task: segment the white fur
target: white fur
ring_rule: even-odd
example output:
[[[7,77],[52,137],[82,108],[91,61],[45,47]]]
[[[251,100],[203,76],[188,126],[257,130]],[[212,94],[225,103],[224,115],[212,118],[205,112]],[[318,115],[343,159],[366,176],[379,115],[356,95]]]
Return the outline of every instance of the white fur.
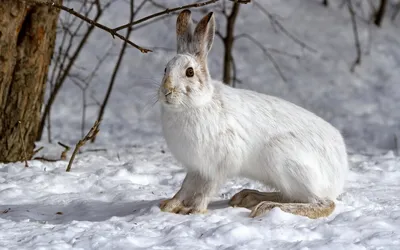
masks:
[[[184,165],[189,173],[175,198],[197,208],[206,209],[210,197],[227,178],[241,176],[260,181],[280,191],[287,200],[301,202],[314,202],[325,198],[334,199],[342,192],[348,168],[346,147],[340,132],[327,122],[307,110],[279,98],[247,90],[233,88],[209,78],[208,71],[201,71],[201,64],[193,54],[178,54],[168,63],[163,81],[169,80],[174,90],[172,94],[165,96],[168,91],[164,84],[160,87],[159,98],[161,102],[163,131],[168,147],[176,159]],[[185,72],[188,67],[194,67],[195,77],[186,77]]]

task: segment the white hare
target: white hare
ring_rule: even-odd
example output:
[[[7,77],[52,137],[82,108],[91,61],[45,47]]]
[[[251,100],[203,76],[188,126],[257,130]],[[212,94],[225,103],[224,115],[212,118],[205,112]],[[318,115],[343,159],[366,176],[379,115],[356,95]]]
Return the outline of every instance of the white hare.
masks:
[[[348,169],[346,147],[340,132],[328,123],[314,114],[285,100],[252,91],[233,88],[211,78],[208,70],[207,55],[212,46],[215,30],[215,19],[212,12],[202,18],[194,30],[190,10],[184,10],[178,16],[176,25],[177,41],[177,55],[168,62],[159,92],[159,99],[161,103],[163,133],[168,146],[173,155],[187,169],[187,174],[180,189],[173,198],[161,202],[160,207],[162,211],[184,214],[206,212],[210,199],[227,178],[244,177],[259,181],[270,187],[275,188],[276,192],[265,193],[254,190],[243,190],[232,197],[230,205],[250,208],[252,217],[262,215],[276,206],[286,212],[316,218],[330,215],[335,207],[334,199],[342,192]]]

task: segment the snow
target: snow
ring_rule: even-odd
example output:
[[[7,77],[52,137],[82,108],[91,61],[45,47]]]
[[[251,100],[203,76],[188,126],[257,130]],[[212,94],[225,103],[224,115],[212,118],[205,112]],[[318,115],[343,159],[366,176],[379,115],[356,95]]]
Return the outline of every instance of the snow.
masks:
[[[29,167],[25,168],[23,163],[0,164],[0,249],[233,249],[396,249],[400,244],[400,159],[394,137],[399,133],[399,93],[400,39],[396,24],[386,21],[382,30],[359,23],[364,52],[362,64],[353,74],[348,70],[355,57],[350,19],[345,10],[337,7],[323,8],[317,0],[270,0],[265,6],[273,13],[277,14],[288,30],[318,51],[312,52],[305,50],[280,33],[275,33],[268,20],[251,4],[243,6],[237,24],[237,34],[248,32],[268,47],[279,49],[300,56],[299,60],[279,55],[274,55],[288,81],[282,81],[270,62],[246,40],[236,41],[234,55],[238,64],[238,75],[244,82],[240,87],[280,96],[315,112],[334,124],[344,133],[349,149],[350,172],[344,193],[339,197],[335,211],[330,217],[314,220],[282,212],[278,207],[260,218],[250,218],[248,209],[228,207],[228,200],[234,194],[244,188],[268,191],[262,184],[246,179],[237,178],[227,181],[215,196],[206,215],[179,215],[161,212],[157,205],[161,200],[172,197],[179,188],[186,173],[171,155],[160,133],[158,104],[154,104],[155,91],[162,76],[164,66],[174,53],[160,50],[144,55],[133,49],[128,49],[95,144],[87,144],[77,156],[70,172],[65,172],[67,161],[50,162],[34,160],[28,162]],[[54,104],[51,117],[53,142],[60,141],[73,146],[81,137],[81,91],[68,81]],[[100,69],[88,92],[99,100],[103,98],[121,43],[102,31],[96,29],[78,62],[90,71],[96,56],[101,56],[109,47],[114,54]],[[133,32],[131,39],[141,45],[175,48],[174,15],[164,21]],[[127,3],[119,0],[100,21],[111,26],[117,26],[127,21]],[[220,79],[222,44],[217,38],[209,59],[212,76]],[[37,146],[45,146],[39,155],[58,159],[63,148],[54,143],[49,145],[46,136]],[[90,106],[87,111],[86,131],[93,122],[97,113],[96,107]],[[186,2],[182,0],[170,0],[168,6],[175,6]],[[141,16],[155,12],[154,8],[143,9]],[[370,51],[367,50],[368,37],[371,37]],[[196,12],[194,17],[198,20],[200,14]]]
[[[126,148],[112,148],[104,152],[84,152],[78,156],[71,173],[64,172],[67,164],[66,160],[53,163],[37,161],[29,161],[29,168],[25,168],[23,163],[0,165],[0,212],[0,245],[6,249],[215,249],[265,249],[269,248],[288,249],[395,249],[400,243],[400,187],[398,183],[400,176],[400,158],[393,155],[373,156],[351,155],[350,159],[352,167],[345,193],[339,199],[335,212],[330,217],[314,220],[282,212],[278,207],[263,217],[251,219],[247,209],[229,207],[227,203],[229,198],[242,188],[257,188],[265,190],[262,185],[246,179],[229,180],[214,198],[208,213],[204,215],[179,215],[161,212],[157,205],[163,199],[171,197],[178,189],[184,176],[184,172],[165,149],[164,143],[160,141],[151,144]]]

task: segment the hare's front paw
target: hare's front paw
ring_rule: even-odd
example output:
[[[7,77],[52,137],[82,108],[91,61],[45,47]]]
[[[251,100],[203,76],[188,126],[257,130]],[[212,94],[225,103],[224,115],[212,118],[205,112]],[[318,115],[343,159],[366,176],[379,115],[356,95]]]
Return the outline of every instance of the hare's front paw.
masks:
[[[161,202],[160,205],[160,209],[164,212],[169,212],[179,214],[186,214],[184,215],[191,214],[202,214],[207,212],[207,210],[201,209],[196,207],[192,207],[184,206],[183,202],[177,199],[173,198],[172,199],[168,199]]]

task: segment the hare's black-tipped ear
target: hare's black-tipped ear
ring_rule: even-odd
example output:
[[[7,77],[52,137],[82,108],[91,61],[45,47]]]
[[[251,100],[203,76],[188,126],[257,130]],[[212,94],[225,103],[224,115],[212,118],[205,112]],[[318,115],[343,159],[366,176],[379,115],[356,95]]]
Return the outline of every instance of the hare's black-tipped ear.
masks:
[[[176,24],[177,44],[177,52],[178,54],[188,52],[190,48],[192,40],[192,36],[193,22],[191,16],[191,11],[187,9],[182,11],[179,13]]]
[[[215,31],[215,20],[213,12],[210,12],[210,13],[203,17],[198,24],[195,29],[194,34],[193,43],[195,51],[196,54],[202,57],[206,57],[208,53],[211,49],[213,43]]]

